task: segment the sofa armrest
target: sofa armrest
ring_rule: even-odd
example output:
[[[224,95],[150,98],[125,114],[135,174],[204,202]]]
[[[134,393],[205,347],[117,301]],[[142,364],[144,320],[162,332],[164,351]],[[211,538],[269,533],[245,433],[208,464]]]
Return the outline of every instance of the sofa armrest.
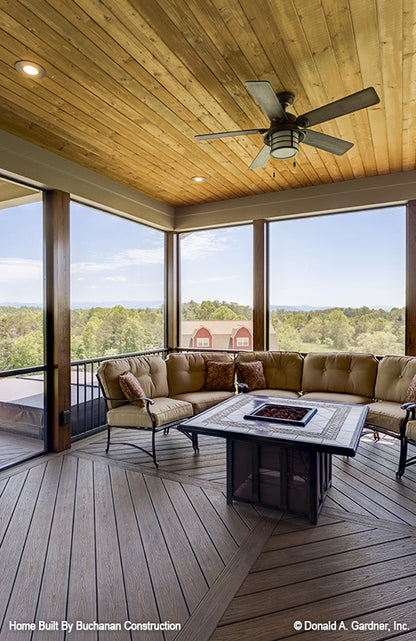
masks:
[[[130,399],[125,398],[127,397],[119,398],[115,398],[109,397],[104,394],[102,394],[104,398],[106,401],[123,402],[128,402],[133,403],[136,401],[146,401],[147,404],[154,404],[154,400],[151,399],[146,397],[137,397]]]

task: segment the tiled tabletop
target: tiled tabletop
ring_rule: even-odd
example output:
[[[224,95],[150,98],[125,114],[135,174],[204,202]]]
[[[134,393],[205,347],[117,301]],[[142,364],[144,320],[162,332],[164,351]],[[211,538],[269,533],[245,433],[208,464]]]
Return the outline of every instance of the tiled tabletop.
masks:
[[[193,428],[201,434],[214,434],[218,436],[229,437],[234,436],[253,438],[266,438],[278,441],[288,441],[292,444],[308,444],[322,450],[351,455],[355,453],[368,410],[365,405],[346,404],[307,400],[296,400],[274,397],[258,396],[254,394],[239,394],[182,423],[182,427]],[[312,408],[318,410],[306,425],[302,426],[245,418],[249,414],[264,403]]]

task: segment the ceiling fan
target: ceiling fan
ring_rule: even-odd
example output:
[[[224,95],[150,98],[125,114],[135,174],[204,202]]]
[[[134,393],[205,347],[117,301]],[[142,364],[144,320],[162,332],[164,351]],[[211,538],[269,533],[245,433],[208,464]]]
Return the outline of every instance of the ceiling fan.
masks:
[[[270,129],[255,129],[224,132],[199,135],[194,136],[196,140],[204,140],[243,135],[264,134],[264,146],[254,159],[249,168],[253,169],[263,167],[270,157],[281,159],[294,157],[298,152],[300,142],[341,156],[352,147],[353,143],[308,129],[309,127],[377,104],[380,100],[374,88],[370,87],[303,114],[297,117],[285,111],[293,104],[295,96],[288,92],[280,92],[276,94],[268,81],[246,81],[245,85],[270,120]]]

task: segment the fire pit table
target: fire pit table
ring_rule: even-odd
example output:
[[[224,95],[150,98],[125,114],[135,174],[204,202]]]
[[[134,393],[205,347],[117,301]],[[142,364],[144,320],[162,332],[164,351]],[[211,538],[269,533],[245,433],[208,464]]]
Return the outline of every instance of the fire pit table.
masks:
[[[183,422],[180,427],[197,434],[218,436],[226,439],[227,451],[227,501],[240,500],[307,516],[312,523],[316,522],[331,482],[332,474],[332,454],[354,456],[356,452],[368,410],[366,406],[305,400],[296,400],[250,394],[239,394]]]

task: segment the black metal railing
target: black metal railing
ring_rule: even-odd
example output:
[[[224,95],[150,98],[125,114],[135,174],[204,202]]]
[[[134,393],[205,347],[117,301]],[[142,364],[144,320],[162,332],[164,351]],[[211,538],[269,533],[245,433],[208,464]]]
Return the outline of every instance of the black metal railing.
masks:
[[[159,348],[157,349],[85,359],[71,362],[71,439],[75,441],[104,429],[106,425],[106,414],[105,403],[96,376],[99,366],[105,361],[123,358],[129,358],[137,356],[154,355],[160,355],[165,358],[169,352],[169,348]]]
[[[0,372],[0,430],[24,437],[28,436],[45,441],[45,378],[46,366],[38,366],[9,370]],[[104,429],[106,425],[105,403],[98,384],[96,373],[101,363],[107,360],[145,355],[161,355],[165,358],[169,351],[166,347],[165,348],[99,357],[71,362],[71,379],[70,383],[71,399],[71,437],[73,441],[80,439]],[[10,379],[10,383],[2,385],[4,379]]]

